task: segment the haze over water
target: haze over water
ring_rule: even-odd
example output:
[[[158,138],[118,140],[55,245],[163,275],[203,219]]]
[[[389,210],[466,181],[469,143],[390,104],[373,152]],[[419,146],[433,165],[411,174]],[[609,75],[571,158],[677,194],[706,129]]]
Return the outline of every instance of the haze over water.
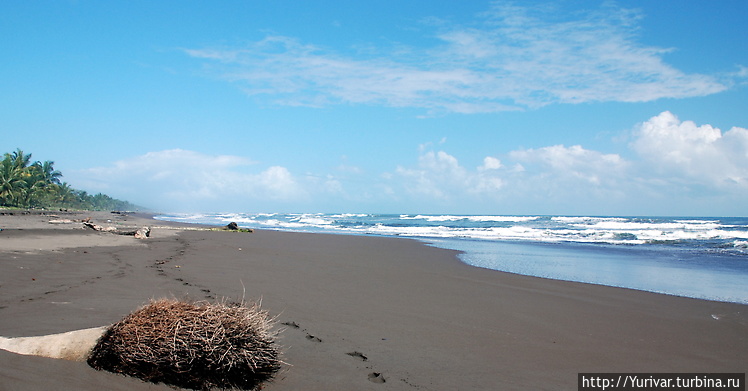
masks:
[[[748,303],[748,218],[595,217],[573,216],[492,216],[435,215],[231,213],[230,213],[218,214],[170,214],[156,217],[165,220],[224,225],[234,221],[241,227],[304,232],[394,236],[418,239],[438,247],[463,251],[459,258],[467,264],[484,268],[533,276],[614,286],[712,300]]]

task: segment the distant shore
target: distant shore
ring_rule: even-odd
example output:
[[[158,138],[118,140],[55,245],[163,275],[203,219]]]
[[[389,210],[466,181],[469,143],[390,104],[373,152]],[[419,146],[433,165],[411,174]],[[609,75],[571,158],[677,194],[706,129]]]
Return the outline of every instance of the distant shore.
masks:
[[[114,214],[106,212],[46,212],[0,216],[0,335],[8,337],[50,334],[111,324],[152,298],[173,297],[213,300],[224,298],[262,300],[263,307],[278,318],[287,366],[264,390],[410,390],[575,389],[578,372],[745,372],[748,359],[748,305],[683,298],[631,290],[522,276],[472,267],[459,262],[454,251],[437,249],[409,239],[264,231],[237,233],[188,229],[196,226],[153,220],[149,214]],[[131,378],[93,370],[84,363],[17,355],[0,350],[0,389],[19,390],[53,389],[74,390],[171,390],[168,386],[149,384]],[[146,240],[83,229],[80,220],[88,218],[102,225],[121,227],[152,226],[151,237]]]

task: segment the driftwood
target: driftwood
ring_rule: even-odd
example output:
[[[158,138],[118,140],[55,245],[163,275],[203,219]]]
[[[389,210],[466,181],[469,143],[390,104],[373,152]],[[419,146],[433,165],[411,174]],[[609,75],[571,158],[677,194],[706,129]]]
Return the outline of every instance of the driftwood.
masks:
[[[95,224],[89,221],[84,221],[83,223],[85,227],[101,232],[108,232],[121,235],[129,236],[133,236],[138,239],[144,239],[149,237],[151,231],[150,227],[145,227],[139,228],[135,230],[120,230],[114,227],[107,227]]]
[[[134,237],[137,239],[144,239],[150,236],[150,227],[142,227],[135,232]]]
[[[12,338],[0,337],[0,349],[24,355],[29,355],[70,360],[75,361],[86,361],[97,342],[97,341],[109,327],[98,327],[56,334],[30,337],[18,337]]]

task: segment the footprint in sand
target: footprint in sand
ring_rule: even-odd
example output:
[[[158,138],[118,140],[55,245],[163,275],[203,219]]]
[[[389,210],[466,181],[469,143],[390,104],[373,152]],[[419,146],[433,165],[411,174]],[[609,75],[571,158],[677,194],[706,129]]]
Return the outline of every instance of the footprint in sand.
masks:
[[[323,341],[319,338],[313,335],[307,333],[306,338],[307,339],[314,342],[321,342]]]
[[[323,342],[320,338],[308,333],[306,329],[303,330],[303,332],[306,332],[306,339],[307,339],[313,342]],[[300,329],[300,326],[294,321],[288,321],[290,322],[285,322],[281,323],[282,325],[287,326],[291,328],[298,329]]]
[[[374,383],[385,383],[386,381],[382,373],[377,372],[373,372],[368,375],[368,380]]]
[[[363,361],[367,361],[368,359],[369,358],[362,353],[357,351],[352,352],[346,353],[348,355],[352,357],[358,358],[362,360]]]

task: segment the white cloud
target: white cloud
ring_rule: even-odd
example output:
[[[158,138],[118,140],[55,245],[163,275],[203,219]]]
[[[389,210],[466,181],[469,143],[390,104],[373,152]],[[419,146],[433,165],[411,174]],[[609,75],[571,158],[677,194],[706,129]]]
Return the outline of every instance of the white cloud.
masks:
[[[292,175],[285,167],[277,166],[273,166],[255,176],[244,177],[250,180],[256,179],[259,188],[256,187],[254,183],[245,183],[250,190],[258,189],[263,196],[276,199],[293,199],[301,194],[301,189]]]
[[[611,181],[618,181],[627,168],[627,163],[618,154],[605,154],[595,151],[585,149],[578,145],[567,147],[559,145],[540,148],[512,151],[509,155],[515,160],[521,163],[524,171],[528,171],[528,167],[536,167],[532,172],[544,177],[551,176],[557,178],[564,178],[584,181],[594,185],[599,185]]]
[[[414,168],[397,167],[396,176],[387,175],[387,179],[392,180],[407,193],[419,198],[425,203],[431,201],[423,196],[444,201],[463,199],[466,195],[479,197],[486,196],[493,197],[498,190],[502,188],[504,182],[497,170],[502,167],[500,161],[493,157],[486,157],[483,165],[473,171],[467,169],[460,164],[457,158],[443,151],[423,151],[419,157],[418,166]]]
[[[427,196],[439,199],[450,198],[452,189],[456,186],[464,186],[467,180],[467,173],[465,169],[460,166],[456,158],[442,151],[436,153],[431,150],[420,155],[419,160],[418,168],[410,168],[398,167],[395,172],[401,177],[406,179],[404,183],[405,189],[410,193]]]
[[[617,154],[608,154],[586,149],[578,145],[567,147],[562,144],[540,148],[511,151],[508,155],[515,163],[511,180],[507,186],[509,190],[508,198],[522,206],[533,205],[549,214],[556,210],[561,210],[568,214],[590,213],[605,214],[621,213],[621,205],[626,203],[627,194],[636,189],[636,182],[633,178],[630,163]]]
[[[311,208],[335,211],[373,211],[387,206],[392,213],[415,211],[443,212],[447,210],[480,213],[651,214],[721,214],[743,204],[748,184],[748,129],[736,127],[724,132],[709,125],[698,125],[691,121],[681,121],[671,112],[664,112],[635,127],[630,148],[634,152],[628,160],[617,154],[587,149],[580,145],[555,145],[538,148],[496,152],[494,156],[485,156],[478,165],[467,167],[455,156],[429,143],[414,147],[418,162],[409,166],[380,162],[378,166],[392,168],[387,172],[371,172],[345,164],[331,168],[331,173],[296,175],[281,165],[261,167],[246,158],[223,155],[209,155],[179,149],[154,152],[77,173],[68,178],[74,187],[107,194],[163,210],[276,210],[280,208],[307,211]]]
[[[736,127],[724,132],[709,125],[697,125],[691,121],[681,121],[670,112],[663,112],[635,128],[634,139],[630,146],[634,153],[629,160],[618,154],[591,150],[579,145],[570,146],[558,145],[532,149],[521,149],[500,154],[502,159],[491,156],[485,157],[482,164],[472,169],[465,168],[456,157],[444,151],[435,152],[427,145],[421,146],[418,164],[413,167],[398,167],[394,173],[385,178],[393,193],[409,197],[416,204],[439,208],[449,205],[457,210],[470,210],[475,207],[485,210],[495,208],[506,213],[528,213],[667,214],[723,214],[743,203],[748,186],[748,129]]]
[[[483,164],[471,170],[461,165],[457,158],[443,151],[422,151],[416,168],[398,167],[394,176],[390,176],[390,185],[426,205],[435,201],[443,203],[461,203],[462,208],[468,209],[480,204],[483,208],[491,208],[495,205],[508,205],[515,207],[538,203],[544,208],[550,205],[555,207],[579,204],[581,200],[593,200],[603,198],[602,203],[609,202],[622,196],[620,187],[630,165],[619,156],[587,150],[579,146],[566,147],[558,145],[537,149],[517,150],[506,154],[513,163],[506,167],[497,157],[488,156],[483,159]]]
[[[708,124],[700,126],[691,121],[681,121],[673,114],[666,111],[641,124],[636,130],[632,147],[656,171],[682,183],[696,183],[722,187],[740,186],[745,189],[748,185],[748,129],[735,127],[724,133]]]
[[[74,174],[71,182],[92,192],[104,192],[118,198],[123,198],[133,202],[166,210],[177,210],[211,204],[221,210],[220,203],[233,204],[242,201],[247,202],[253,200],[296,200],[305,198],[305,192],[286,168],[278,166],[273,166],[258,172],[247,172],[246,168],[255,163],[243,157],[224,155],[208,155],[192,151],[175,149],[147,153],[143,155],[118,161],[110,166],[93,168]]]
[[[276,104],[314,106],[337,104],[361,104],[424,108],[429,110],[464,113],[490,112],[533,108],[555,103],[574,103],[611,101],[642,102],[665,98],[680,98],[713,94],[728,88],[711,75],[688,74],[664,62],[663,56],[671,50],[643,45],[637,39],[637,24],[641,16],[634,11],[611,6],[573,13],[550,10],[543,6],[521,7],[498,2],[468,26],[440,23],[441,30],[432,34],[441,42],[430,48],[395,48],[389,55],[377,57],[356,57],[302,42],[292,37],[270,36],[239,49],[191,49],[184,51],[190,56],[219,64],[220,75],[240,85],[249,95],[270,97]],[[575,19],[560,19],[559,14],[575,15]]]
[[[502,164],[500,160],[494,157],[489,156],[484,158],[484,162],[483,165],[478,168],[479,171],[496,170],[502,168]]]

